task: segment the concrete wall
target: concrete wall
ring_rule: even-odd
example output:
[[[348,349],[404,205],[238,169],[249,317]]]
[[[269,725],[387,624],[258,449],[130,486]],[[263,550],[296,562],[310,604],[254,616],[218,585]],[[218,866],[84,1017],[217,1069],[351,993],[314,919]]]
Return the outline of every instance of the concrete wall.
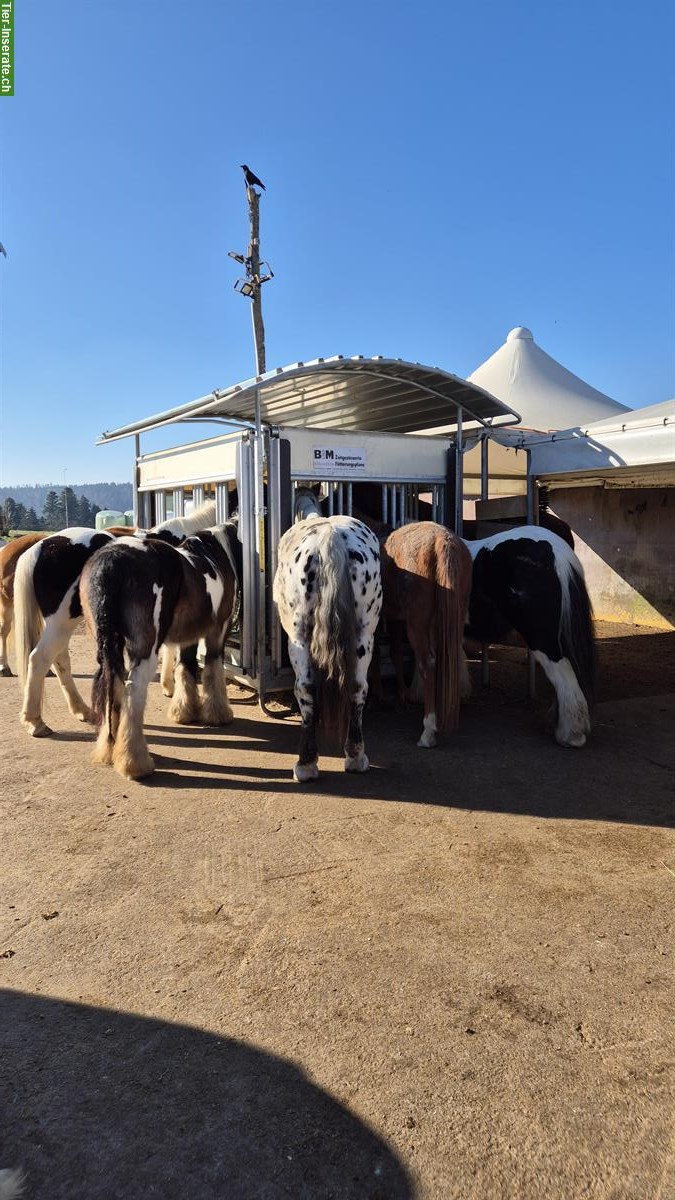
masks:
[[[631,623],[669,631],[675,626],[675,488],[647,488],[623,489],[588,487],[550,490],[549,499],[550,508],[573,528],[578,554],[583,564],[596,618]]]

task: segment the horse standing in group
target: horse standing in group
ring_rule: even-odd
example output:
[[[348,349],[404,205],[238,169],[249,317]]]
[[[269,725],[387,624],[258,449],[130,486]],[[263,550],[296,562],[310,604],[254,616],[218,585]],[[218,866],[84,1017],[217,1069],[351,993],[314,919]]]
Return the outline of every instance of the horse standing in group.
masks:
[[[461,696],[470,690],[463,645],[464,628],[470,599],[472,566],[470,554],[462,540],[442,526],[430,521],[405,525],[389,533],[381,545],[382,577],[384,598],[383,609],[390,641],[390,652],[396,671],[398,702],[404,701],[402,638],[404,627],[413,651],[424,691],[424,711],[423,730],[417,746],[428,748],[435,746],[437,731],[451,731],[457,728]]]
[[[522,526],[479,540],[467,542],[474,564],[467,636],[482,642],[501,642],[513,629],[521,636],[553,686],[556,696],[555,739],[562,746],[577,748],[584,745],[591,728],[590,711],[594,691],[595,653],[592,607],[585,582],[582,564],[566,540],[549,530],[536,526]]]
[[[514,631],[521,637],[551,683],[555,693],[554,736],[559,745],[574,748],[584,747],[590,731],[595,679],[595,649],[592,608],[580,560],[574,552],[574,539],[569,526],[547,511],[540,514],[541,525],[510,528],[484,539],[464,540],[474,561],[473,577],[466,636],[484,643],[503,643]],[[382,539],[389,529],[380,521],[373,484],[358,490],[354,484],[353,501],[367,508],[367,515],[359,514]],[[421,698],[417,671],[409,695]]]
[[[363,741],[362,718],[368,687],[367,679],[382,602],[379,547],[376,536],[359,520],[346,516],[321,517],[318,499],[311,491],[299,491],[296,500],[296,523],[280,539],[273,593],[281,623],[287,635],[289,655],[295,675],[295,691],[302,722],[299,758],[292,772],[298,783],[316,779],[319,775],[316,733],[317,723],[342,735],[346,727],[344,770],[362,773],[370,767]]]
[[[53,665],[71,713],[80,721],[89,722],[93,719],[90,707],[80,695],[73,680],[68,649],[70,639],[82,616],[79,594],[79,579],[85,563],[96,551],[122,535],[127,536],[133,531],[125,528],[97,532],[90,528],[72,528],[43,538],[22,553],[17,565],[14,583],[14,598],[18,670],[23,690],[21,722],[34,737],[49,736],[52,732],[42,718],[44,680],[49,669]],[[189,516],[166,521],[149,531],[138,531],[132,535],[140,540],[149,537],[157,538],[169,544],[178,545],[188,536],[214,524],[216,503],[209,501]]]
[[[38,542],[44,539],[47,535],[41,531],[22,535],[11,540],[0,548],[0,677],[12,677],[8,656],[8,640],[12,628],[14,612],[14,584],[17,565],[22,554]]]
[[[223,664],[224,645],[235,612],[241,577],[241,559],[236,519],[198,533],[176,547],[157,539],[121,538],[106,545],[85,563],[80,582],[81,604],[89,630],[95,638],[99,668],[93,683],[92,704],[99,733],[93,761],[113,765],[125,778],[134,779],[150,775],[155,768],[142,730],[148,686],[155,672],[160,647],[166,643],[188,649],[178,662],[172,706],[174,718],[182,723],[228,724],[232,719]],[[206,654],[202,677],[203,697],[198,697],[195,645],[200,638],[205,642]],[[125,652],[129,663],[128,675],[125,666]]]

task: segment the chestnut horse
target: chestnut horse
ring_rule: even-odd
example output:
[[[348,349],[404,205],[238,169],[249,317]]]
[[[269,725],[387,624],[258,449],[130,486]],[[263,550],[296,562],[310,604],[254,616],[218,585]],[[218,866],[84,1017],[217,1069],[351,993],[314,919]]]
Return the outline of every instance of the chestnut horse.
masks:
[[[472,562],[470,554],[463,541],[444,527],[433,522],[420,522],[401,527],[388,534],[381,547],[382,579],[384,596],[383,611],[389,632],[392,659],[396,668],[398,701],[402,703],[404,698],[402,636],[405,627],[424,688],[424,713],[423,730],[417,746],[429,748],[436,744],[436,732],[457,729],[461,695],[468,691],[468,676],[462,644],[471,591]]]

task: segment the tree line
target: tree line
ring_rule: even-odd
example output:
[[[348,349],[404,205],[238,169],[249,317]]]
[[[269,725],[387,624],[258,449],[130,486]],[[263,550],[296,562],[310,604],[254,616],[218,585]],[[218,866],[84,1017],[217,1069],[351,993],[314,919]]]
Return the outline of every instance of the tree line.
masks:
[[[7,533],[11,530],[42,531],[55,532],[65,528],[74,526],[95,527],[95,516],[101,509],[98,504],[92,504],[84,494],[78,498],[70,486],[60,491],[49,490],[40,516],[33,506],[27,507],[10,496],[5,498],[0,509],[1,532]]]

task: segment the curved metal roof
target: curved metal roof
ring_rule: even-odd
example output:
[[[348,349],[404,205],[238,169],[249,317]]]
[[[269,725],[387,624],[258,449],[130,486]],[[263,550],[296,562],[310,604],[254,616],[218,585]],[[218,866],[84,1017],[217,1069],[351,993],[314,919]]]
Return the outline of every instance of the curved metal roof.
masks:
[[[217,419],[234,423],[254,424],[258,400],[261,419],[265,424],[393,433],[405,433],[455,425],[458,405],[462,411],[464,424],[499,426],[515,424],[521,419],[517,413],[479,386],[439,369],[395,359],[336,356],[283,367],[223,390],[216,390],[201,399],[102,434],[99,444],[176,422]]]

